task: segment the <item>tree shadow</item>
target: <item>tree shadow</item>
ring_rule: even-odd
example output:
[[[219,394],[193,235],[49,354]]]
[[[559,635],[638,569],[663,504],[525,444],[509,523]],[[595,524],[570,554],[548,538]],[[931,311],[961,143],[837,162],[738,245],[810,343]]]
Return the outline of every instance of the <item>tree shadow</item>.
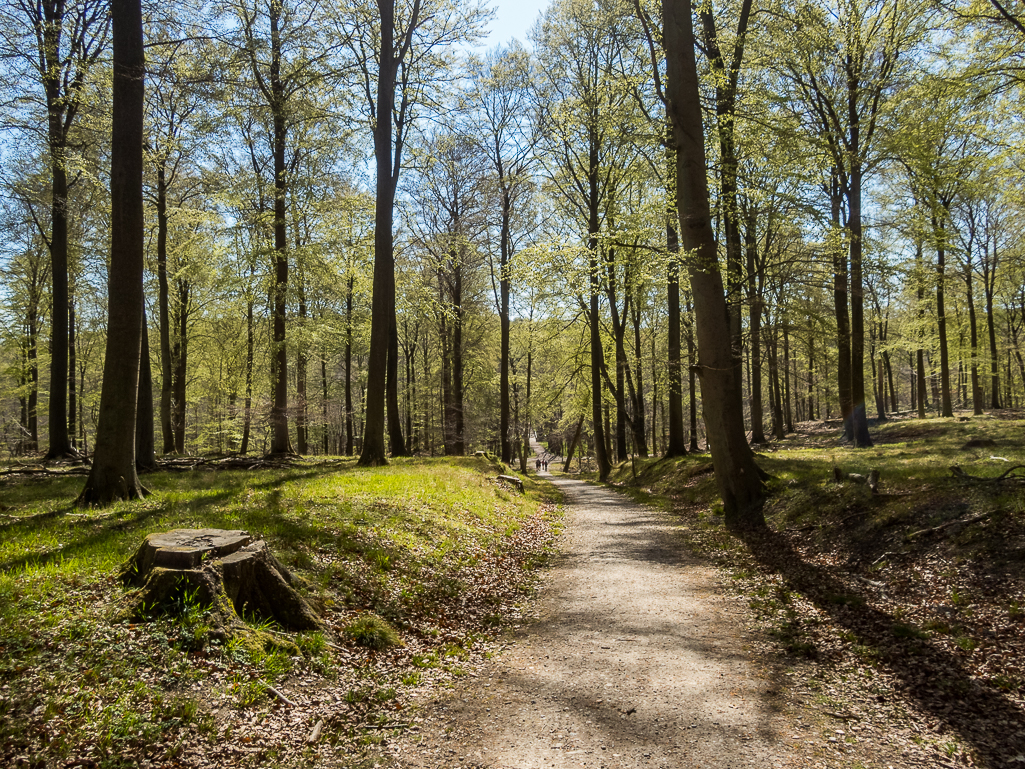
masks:
[[[992,766],[1003,766],[1025,752],[1025,712],[1011,698],[979,682],[966,667],[964,661],[922,638],[901,638],[903,625],[892,615],[858,601],[839,601],[851,591],[826,569],[804,560],[786,537],[777,532],[764,531],[743,533],[742,538],[758,561],[783,578],[787,587],[803,594],[835,624],[855,634],[860,644],[875,649],[882,664],[900,685],[902,692],[922,710],[948,727]]]

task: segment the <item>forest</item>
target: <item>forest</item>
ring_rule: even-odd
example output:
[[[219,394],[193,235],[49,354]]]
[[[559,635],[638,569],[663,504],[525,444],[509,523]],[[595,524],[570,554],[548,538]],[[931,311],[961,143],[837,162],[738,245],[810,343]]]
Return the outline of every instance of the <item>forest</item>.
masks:
[[[484,449],[514,461],[532,433],[551,441],[556,454],[579,451],[605,476],[614,461],[704,447],[706,430],[694,309],[693,266],[677,235],[676,143],[669,126],[660,8],[621,2],[555,2],[536,20],[528,47],[515,40],[481,54],[476,46],[490,15],[485,5],[421,0],[395,6],[385,27],[375,6],[286,2],[145,6],[144,190],[144,325],[138,413],[139,466],[152,465],[156,454],[459,455]],[[871,444],[868,420],[909,413],[922,418],[1020,407],[1025,396],[1025,279],[1017,220],[1021,204],[1019,77],[1023,27],[1013,4],[904,2],[704,3],[694,8],[693,24],[715,267],[722,277],[737,409],[751,444],[784,438],[799,422],[841,418],[851,447]],[[106,2],[17,2],[3,8],[3,288],[0,297],[0,415],[5,452],[55,458],[90,452],[96,441],[106,337],[111,231],[111,20]]]
[[[552,0],[522,42],[486,43],[494,9],[476,0],[110,0],[2,0],[0,13],[0,493],[0,764],[33,767],[263,767],[618,766],[1003,767],[1025,763],[1025,520],[1023,516],[1025,268],[1021,93],[1025,24],[1023,0]]]

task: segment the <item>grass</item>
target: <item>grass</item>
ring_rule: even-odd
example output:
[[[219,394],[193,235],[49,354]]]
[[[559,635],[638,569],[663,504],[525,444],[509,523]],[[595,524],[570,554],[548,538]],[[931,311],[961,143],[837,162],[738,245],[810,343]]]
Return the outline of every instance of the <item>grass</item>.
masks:
[[[233,708],[268,707],[267,687],[295,680],[370,679],[372,690],[387,689],[359,650],[365,647],[382,650],[412,638],[418,654],[435,647],[439,654],[476,627],[474,608],[491,617],[508,615],[511,604],[502,579],[482,587],[474,581],[494,576],[493,563],[522,575],[507,581],[530,586],[522,571],[536,565],[553,528],[554,488],[526,478],[524,495],[501,488],[492,479],[504,469],[487,458],[396,460],[383,469],[359,469],[349,459],[319,464],[299,462],[279,470],[162,472],[146,476],[147,500],[79,511],[72,506],[83,478],[4,478],[0,526],[0,764],[8,765],[19,755],[46,766],[85,756],[105,767],[144,759],[172,761],[175,744],[204,739],[210,728],[211,696],[203,692],[218,688]],[[147,621],[114,621],[127,593],[113,576],[147,533],[178,528],[245,529],[266,539],[278,558],[300,577],[307,597],[338,635],[330,641],[323,633],[288,634],[259,618],[250,618],[254,633],[222,644],[205,636],[204,608],[186,600],[172,612],[153,610]],[[400,648],[391,675],[397,681],[418,669]],[[462,600],[472,588],[484,607],[466,606]],[[525,531],[543,544],[524,546]],[[356,651],[340,655],[332,649],[348,644]]]

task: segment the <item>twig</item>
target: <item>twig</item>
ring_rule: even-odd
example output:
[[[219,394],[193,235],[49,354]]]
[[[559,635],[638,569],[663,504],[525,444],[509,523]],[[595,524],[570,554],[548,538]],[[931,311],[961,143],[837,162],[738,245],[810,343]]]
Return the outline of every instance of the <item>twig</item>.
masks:
[[[274,687],[262,679],[258,679],[258,682],[263,685],[266,689],[268,691],[285,704],[294,708],[295,703]]]
[[[871,566],[875,566],[883,561],[892,556],[896,556],[900,555],[899,553],[890,551],[891,552],[885,552],[872,562]]]
[[[385,723],[387,724],[373,725],[367,725],[363,728],[370,729],[378,730],[389,729],[407,728],[411,725],[408,723]]]

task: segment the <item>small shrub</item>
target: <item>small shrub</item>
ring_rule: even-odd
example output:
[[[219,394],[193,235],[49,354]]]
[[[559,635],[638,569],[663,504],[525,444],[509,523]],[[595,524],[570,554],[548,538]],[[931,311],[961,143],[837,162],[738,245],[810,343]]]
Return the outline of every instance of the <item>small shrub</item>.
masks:
[[[346,635],[357,645],[377,651],[381,651],[402,644],[398,633],[392,625],[382,618],[373,614],[365,614],[350,622],[345,628]]]

